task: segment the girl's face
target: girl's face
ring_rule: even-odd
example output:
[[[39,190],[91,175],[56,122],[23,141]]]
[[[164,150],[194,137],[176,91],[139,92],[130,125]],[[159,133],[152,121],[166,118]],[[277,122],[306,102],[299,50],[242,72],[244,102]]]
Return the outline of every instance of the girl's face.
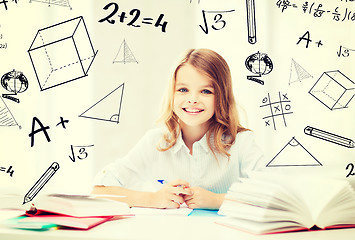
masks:
[[[176,75],[176,79],[174,97],[174,104],[173,109],[175,113],[179,118],[182,123],[190,126],[203,128],[208,126],[208,122],[215,113],[215,99],[214,90],[211,79],[197,71],[192,65],[188,64],[181,66]]]

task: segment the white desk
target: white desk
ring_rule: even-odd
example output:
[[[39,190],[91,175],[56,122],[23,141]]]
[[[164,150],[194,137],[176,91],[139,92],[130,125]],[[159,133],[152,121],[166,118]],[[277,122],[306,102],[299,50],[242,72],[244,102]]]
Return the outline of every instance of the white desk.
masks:
[[[325,231],[299,232],[282,234],[264,235],[254,235],[225,227],[214,223],[216,217],[202,217],[172,216],[138,216],[104,223],[88,231],[64,230],[53,230],[42,232],[4,228],[0,228],[0,240],[7,240],[19,239],[24,240],[67,240],[71,239],[80,240],[96,240],[115,239],[119,240],[124,239],[137,239],[172,240],[177,239],[181,240],[190,239],[198,240],[202,239],[207,240],[211,239],[216,240],[222,239],[245,240],[315,240],[334,240],[353,239],[355,235],[355,229],[329,230]]]

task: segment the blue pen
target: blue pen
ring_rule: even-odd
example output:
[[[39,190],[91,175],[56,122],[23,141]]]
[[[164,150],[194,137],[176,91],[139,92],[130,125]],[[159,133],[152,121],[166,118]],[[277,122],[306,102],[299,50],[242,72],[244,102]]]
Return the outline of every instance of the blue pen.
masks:
[[[159,183],[164,184],[164,181],[166,180],[157,180]]]

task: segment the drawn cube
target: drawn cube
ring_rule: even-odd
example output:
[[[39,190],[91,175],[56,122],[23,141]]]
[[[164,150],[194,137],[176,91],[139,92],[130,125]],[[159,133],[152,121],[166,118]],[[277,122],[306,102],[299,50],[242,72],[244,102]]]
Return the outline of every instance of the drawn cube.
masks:
[[[324,72],[314,85],[310,90],[309,93],[326,106],[331,110],[338,109],[346,108],[354,96],[355,94],[355,83],[338,70],[334,71]]]
[[[83,77],[87,76],[88,71],[97,53],[95,52],[88,33],[83,17],[82,16],[59,23],[43,29],[39,29],[28,51],[39,84],[42,91]]]

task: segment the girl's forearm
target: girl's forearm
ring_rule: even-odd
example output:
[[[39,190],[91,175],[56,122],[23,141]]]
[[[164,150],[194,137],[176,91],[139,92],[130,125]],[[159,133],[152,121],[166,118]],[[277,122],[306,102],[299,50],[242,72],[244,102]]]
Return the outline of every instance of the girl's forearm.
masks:
[[[153,193],[151,192],[144,192],[136,191],[117,186],[95,186],[93,189],[92,194],[103,195],[99,197],[101,197],[105,198],[119,201],[127,203],[130,207],[154,207],[153,204],[152,197],[153,199]]]

